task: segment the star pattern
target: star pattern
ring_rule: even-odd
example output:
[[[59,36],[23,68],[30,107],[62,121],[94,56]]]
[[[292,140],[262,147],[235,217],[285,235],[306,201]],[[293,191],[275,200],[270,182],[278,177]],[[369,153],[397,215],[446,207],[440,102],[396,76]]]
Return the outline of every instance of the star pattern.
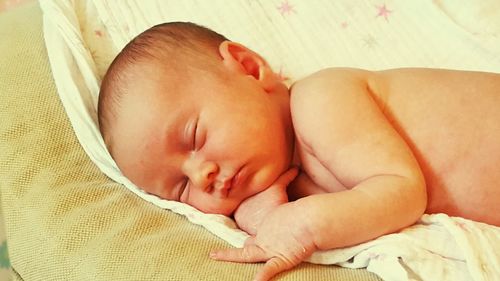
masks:
[[[288,15],[292,13],[296,13],[293,6],[287,1],[289,0],[284,0],[286,1],[281,2],[280,6],[278,6],[276,7],[281,14],[284,15]]]
[[[376,40],[372,35],[369,35],[364,38],[363,37],[363,42],[365,47],[372,48],[376,46],[378,44]]]
[[[383,6],[374,6],[377,8],[378,12],[376,17],[384,17],[387,22],[389,16],[393,11],[387,9],[386,4],[381,5]]]

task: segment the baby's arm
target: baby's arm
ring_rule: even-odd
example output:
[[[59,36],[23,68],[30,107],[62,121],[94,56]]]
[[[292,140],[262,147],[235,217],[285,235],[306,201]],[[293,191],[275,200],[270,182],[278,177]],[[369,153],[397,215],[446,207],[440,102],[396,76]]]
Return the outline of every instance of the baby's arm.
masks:
[[[292,90],[292,114],[297,135],[307,152],[314,157],[333,175],[349,189],[347,191],[314,195],[297,200],[297,208],[303,211],[307,211],[311,221],[309,226],[310,232],[315,234],[314,243],[319,249],[329,249],[357,244],[400,229],[414,223],[424,212],[426,205],[426,196],[425,181],[417,162],[409,147],[386,117],[374,99],[371,84],[377,82],[376,73],[353,69],[328,69],[317,73],[296,84]]]

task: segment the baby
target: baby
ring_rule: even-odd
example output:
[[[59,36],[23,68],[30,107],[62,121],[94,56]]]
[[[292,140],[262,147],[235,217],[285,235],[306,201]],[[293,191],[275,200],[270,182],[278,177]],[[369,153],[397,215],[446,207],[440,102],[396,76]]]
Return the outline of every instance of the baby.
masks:
[[[373,72],[359,69],[341,68],[325,69],[296,82],[288,89],[259,54],[208,29],[189,23],[157,24],[132,40],[113,61],[102,82],[98,109],[100,129],[109,151],[124,175],[145,191],[163,198],[187,203],[204,212],[234,215],[238,224],[253,235],[242,249],[230,249],[211,252],[213,259],[242,262],[266,262],[256,279],[267,280],[279,273],[295,266],[315,251],[350,246],[399,230],[416,222],[423,213],[444,213],[500,226],[500,74],[430,69],[401,69]]]

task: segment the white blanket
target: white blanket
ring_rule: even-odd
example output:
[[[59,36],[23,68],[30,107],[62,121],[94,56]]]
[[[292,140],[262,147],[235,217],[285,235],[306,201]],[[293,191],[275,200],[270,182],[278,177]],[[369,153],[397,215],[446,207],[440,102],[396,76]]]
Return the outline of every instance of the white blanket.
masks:
[[[93,162],[107,175],[144,199],[158,206],[186,216],[191,222],[201,225],[233,246],[241,247],[248,235],[236,228],[232,220],[224,216],[204,214],[185,204],[164,200],[143,192],[122,175],[106,149],[98,129],[96,112],[100,80],[117,52],[135,35],[155,24],[167,21],[191,21],[207,26],[261,53],[275,70],[288,79],[289,83],[321,68],[332,66],[344,66],[377,69],[401,67],[427,67],[478,70],[500,72],[500,3],[494,0],[474,1],[461,1],[461,5],[455,5],[456,0],[428,0],[398,1],[392,0],[340,1],[272,0],[233,1],[215,0],[211,1],[109,0],[42,0],[45,39],[51,66],[58,92],[80,143]],[[320,264],[333,264],[353,268],[366,268],[386,280],[500,280],[500,228],[459,218],[441,215],[423,216],[417,224],[398,233],[384,236],[358,246],[315,253],[307,261]]]

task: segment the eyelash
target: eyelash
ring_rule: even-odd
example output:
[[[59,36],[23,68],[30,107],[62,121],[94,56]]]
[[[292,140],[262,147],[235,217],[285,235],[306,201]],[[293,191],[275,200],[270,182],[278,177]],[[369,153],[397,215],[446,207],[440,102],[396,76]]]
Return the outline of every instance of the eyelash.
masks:
[[[196,140],[197,134],[198,122],[197,120],[194,127],[193,138],[192,149],[195,150],[196,150]]]

